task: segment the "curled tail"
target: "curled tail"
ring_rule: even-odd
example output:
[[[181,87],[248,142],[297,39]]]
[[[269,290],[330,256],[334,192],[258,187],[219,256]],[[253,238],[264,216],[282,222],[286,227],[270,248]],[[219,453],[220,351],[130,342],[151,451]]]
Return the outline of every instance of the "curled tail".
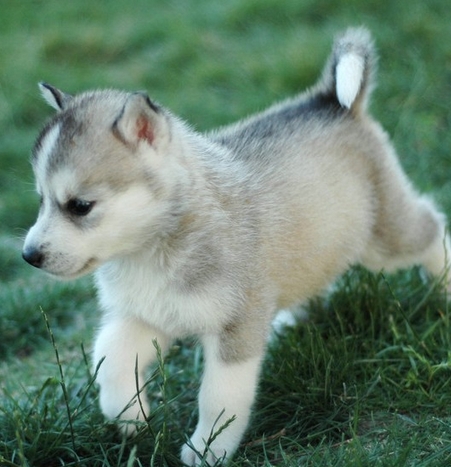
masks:
[[[373,86],[373,77],[376,65],[376,58],[373,41],[370,34],[366,28],[350,28],[336,38],[333,47],[332,53],[323,72],[322,80],[320,84],[322,91],[335,96],[339,104],[343,107],[357,113],[361,110],[365,110],[367,102]]]

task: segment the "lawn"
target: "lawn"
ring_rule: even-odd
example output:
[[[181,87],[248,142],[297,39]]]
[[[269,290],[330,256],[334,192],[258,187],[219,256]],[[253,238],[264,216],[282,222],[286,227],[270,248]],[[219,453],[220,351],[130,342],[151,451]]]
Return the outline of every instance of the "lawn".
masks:
[[[178,466],[179,448],[196,423],[196,395],[202,370],[202,352],[193,340],[178,343],[149,375],[148,391],[153,409],[151,418],[134,440],[122,440],[112,423],[104,421],[98,406],[94,370],[89,364],[92,339],[99,318],[92,281],[89,277],[70,283],[56,282],[23,263],[20,255],[22,239],[35,218],[39,202],[34,190],[29,155],[35,136],[52,111],[40,98],[36,83],[42,79],[72,93],[89,88],[108,87],[148,91],[150,95],[202,131],[230,122],[304,89],[317,79],[336,33],[349,25],[366,25],[373,31],[380,55],[377,88],[373,94],[372,111],[390,133],[407,173],[419,189],[432,195],[445,212],[451,217],[451,114],[448,107],[451,90],[451,32],[448,0],[382,2],[374,0],[240,0],[102,1],[80,0],[76,2],[26,0],[19,2],[1,2],[0,31],[0,466]],[[338,281],[331,290],[308,304],[310,319],[280,333],[270,342],[252,422],[231,466],[400,466],[443,467],[451,465],[451,312],[438,284],[426,279],[419,268],[393,275],[373,274],[356,267]]]

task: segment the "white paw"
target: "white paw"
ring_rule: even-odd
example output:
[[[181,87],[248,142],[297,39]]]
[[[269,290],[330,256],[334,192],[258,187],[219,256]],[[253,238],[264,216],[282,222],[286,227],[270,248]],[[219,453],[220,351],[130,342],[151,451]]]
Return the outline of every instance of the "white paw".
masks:
[[[144,424],[146,418],[149,414],[149,405],[143,393],[139,397],[135,396],[131,400],[127,401],[122,395],[117,393],[117,391],[108,391],[101,388],[100,397],[100,403],[102,411],[106,418],[112,420],[116,419],[117,421],[119,430],[126,436],[130,437],[136,434],[140,425]]]
[[[205,465],[212,466],[220,464],[227,459],[227,454],[225,449],[215,445],[214,443],[208,447],[203,439],[197,439],[195,435],[190,439],[190,443],[183,446],[181,454],[181,459],[184,464],[191,467],[196,466]]]
[[[144,416],[140,406],[137,401],[136,404],[128,408],[119,416],[118,421],[118,428],[122,434],[128,437],[132,437],[136,434],[140,427],[145,425],[146,417]],[[144,413],[148,416],[149,412],[146,402],[145,404],[145,408],[142,402]]]
[[[198,465],[218,466],[226,463],[235,452],[239,445],[245,425],[232,418],[222,426],[218,426],[216,430],[207,429],[207,425],[200,423],[196,429],[189,442],[183,446],[181,456],[182,461],[189,466],[200,466]]]

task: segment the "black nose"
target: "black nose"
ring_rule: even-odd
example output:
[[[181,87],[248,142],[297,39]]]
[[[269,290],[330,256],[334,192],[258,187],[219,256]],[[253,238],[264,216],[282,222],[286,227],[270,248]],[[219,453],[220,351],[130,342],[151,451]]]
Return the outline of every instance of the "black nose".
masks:
[[[33,266],[39,268],[42,266],[44,259],[44,255],[40,250],[36,248],[31,247],[23,250],[22,255],[23,259]]]

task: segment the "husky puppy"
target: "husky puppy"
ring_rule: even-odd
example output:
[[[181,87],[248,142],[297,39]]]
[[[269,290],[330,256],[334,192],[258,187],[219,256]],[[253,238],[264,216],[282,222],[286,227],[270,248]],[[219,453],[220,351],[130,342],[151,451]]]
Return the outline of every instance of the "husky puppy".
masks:
[[[276,311],[303,301],[320,292],[351,265],[359,263],[372,270],[392,270],[419,264],[438,277],[449,267],[450,248],[445,219],[429,198],[417,194],[403,172],[386,132],[366,112],[376,61],[371,37],[364,28],[346,30],[336,40],[320,81],[309,91],[233,125],[205,135],[196,132],[142,92],[130,93],[111,90],[87,92],[73,97],[47,84],[39,85],[46,101],[58,111],[40,134],[31,155],[41,205],[37,221],[26,237],[23,256],[30,264],[62,279],[72,279],[94,271],[103,318],[93,351],[94,366],[103,359],[98,372],[101,409],[108,418],[119,418],[125,431],[132,431],[126,420],[144,420],[150,410],[143,394],[136,398],[144,383],[144,371],[156,358],[155,339],[164,352],[176,338],[197,334],[204,346],[205,366],[199,397],[199,418],[196,430],[182,450],[182,461],[188,465],[199,465],[202,454],[208,463],[229,459],[236,451],[248,423],[271,321]],[[211,433],[232,418],[230,425],[211,441]]]

